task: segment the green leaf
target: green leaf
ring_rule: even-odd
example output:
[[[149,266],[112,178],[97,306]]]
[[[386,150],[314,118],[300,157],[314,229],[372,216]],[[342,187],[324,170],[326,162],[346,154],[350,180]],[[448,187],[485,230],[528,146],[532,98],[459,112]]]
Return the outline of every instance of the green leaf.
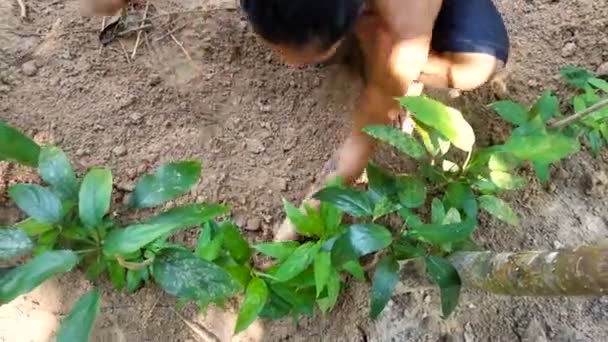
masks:
[[[34,249],[33,255],[37,255],[45,251],[48,251],[54,249],[58,239],[60,231],[58,230],[51,230],[40,235],[36,241],[36,245]]]
[[[280,319],[288,315],[291,310],[291,304],[284,300],[274,292],[270,288],[269,293],[269,297],[267,302],[262,311],[260,312],[259,317],[264,318],[276,320]]]
[[[587,106],[584,95],[578,95],[572,98],[572,104],[575,112],[580,112],[586,109],[588,107]]]
[[[531,111],[532,115],[540,115],[544,122],[546,122],[557,114],[559,109],[559,102],[557,96],[553,95],[551,91],[545,91],[532,108]]]
[[[400,205],[398,203],[394,203],[389,197],[384,197],[378,201],[375,205],[374,209],[373,218],[374,221],[380,218],[395,212],[400,209]]]
[[[62,273],[69,272],[78,262],[78,257],[73,251],[48,251],[36,256],[24,264],[9,271],[0,278],[0,304],[8,303],[20,295],[24,294],[32,290],[45,281],[55,275]]]
[[[466,198],[467,194],[467,189],[465,185],[459,182],[454,182],[448,184],[445,195],[445,201],[446,207],[451,208],[460,208],[464,202]]]
[[[328,187],[316,193],[313,197],[318,200],[332,204],[337,208],[354,217],[368,217],[373,215],[373,210],[374,206],[367,193],[359,191],[349,188],[332,186],[334,187]]]
[[[309,242],[298,247],[278,268],[274,276],[278,282],[285,282],[295,277],[308,268],[312,263],[321,246],[321,245]]]
[[[178,224],[185,227],[196,226],[205,223],[221,216],[229,214],[229,210],[226,206],[215,204],[208,204],[200,203],[198,204],[191,204],[180,207],[173,208],[149,220],[147,223],[154,224]]]
[[[100,293],[98,289],[94,289],[83,295],[76,303],[75,303],[67,317],[62,322],[57,335],[57,342],[62,342],[89,341],[96,320],[100,310]]]
[[[388,303],[397,284],[399,279],[399,265],[396,260],[390,257],[384,257],[377,265],[372,279],[371,302],[371,310],[370,315],[372,319],[376,319]]]
[[[10,198],[14,201],[17,206],[29,216],[39,222],[53,224],[59,222],[62,218],[62,207],[60,199],[53,193],[49,190],[40,186],[32,184],[17,184],[10,187],[8,191]]]
[[[184,161],[166,164],[157,169],[154,174],[142,176],[138,181],[132,195],[130,205],[135,208],[151,208],[184,194],[190,190],[199,179],[201,171],[201,164],[197,161]]]
[[[411,135],[407,134],[396,128],[389,126],[380,125],[378,126],[371,126],[363,128],[364,132],[372,137],[392,146],[396,148],[401,152],[417,160],[420,160],[426,156],[426,152],[424,147]]]
[[[526,108],[520,104],[512,101],[504,100],[506,101],[499,101],[492,104],[490,106],[497,114],[507,121],[515,125],[520,126],[525,124],[528,120],[528,112]]]
[[[283,199],[284,210],[289,221],[294,224],[299,233],[305,236],[309,237],[316,236],[321,236],[323,227],[316,225],[311,218],[306,215],[299,209],[285,199]]]
[[[323,298],[318,299],[317,302],[321,311],[324,313],[331,311],[335,306],[338,300],[340,292],[341,286],[340,277],[335,268],[331,268],[327,282],[327,296]]]
[[[33,141],[14,128],[1,121],[0,122],[0,160],[14,161],[28,166],[35,167],[38,165],[39,154],[40,152],[40,147]]]
[[[475,140],[475,135],[473,129],[458,110],[446,106],[440,102],[423,96],[415,96],[413,97],[404,97],[400,99],[400,103],[414,114],[415,119],[437,130],[440,134],[444,136],[456,147],[464,151],[471,151]]]
[[[132,253],[163,236],[171,234],[177,230],[204,223],[209,221],[216,217],[225,214],[227,210],[224,206],[200,204],[194,204],[172,209],[151,219],[148,223],[131,225],[123,229],[116,229],[111,231],[106,237],[104,247],[104,253],[107,255],[116,255]]]
[[[431,222],[434,223],[440,223],[444,220],[446,213],[444,206],[441,200],[437,198],[433,198],[431,206],[431,218],[432,216]]]
[[[320,212],[321,218],[325,225],[325,236],[334,236],[338,231],[342,221],[343,217],[343,212],[334,206],[328,203],[322,202],[320,208]]]
[[[462,219],[459,211],[455,208],[450,208],[447,212],[442,222],[438,223],[441,224],[445,225],[458,223],[462,222]]]
[[[76,200],[78,193],[78,183],[75,174],[67,157],[63,151],[56,147],[43,147],[40,152],[38,166],[38,171],[42,179],[64,200]]]
[[[442,156],[446,154],[450,150],[451,144],[448,139],[447,139],[434,129],[427,126],[419,122],[415,126],[416,131],[420,136],[426,149],[433,157]]]
[[[245,330],[257,318],[264,307],[269,296],[268,289],[264,281],[258,278],[252,279],[247,288],[243,304],[238,316],[235,331],[235,335]]]
[[[144,272],[147,272],[147,268],[139,270],[128,270],[126,276],[126,283],[127,291],[130,293],[134,293],[140,286],[143,280]]]
[[[28,218],[16,224],[15,223],[15,227],[21,230],[31,237],[39,235],[53,229],[53,224],[39,222],[31,218]]]
[[[314,310],[315,296],[315,292],[314,288],[311,288],[298,290],[291,288],[279,283],[274,283],[270,285],[271,290],[278,296],[292,306],[294,315],[303,314],[310,316],[313,314]]]
[[[488,167],[493,171],[498,171],[507,172],[512,170],[518,166],[520,162],[515,158],[512,154],[503,152],[495,152],[490,155],[488,163]]]
[[[490,178],[492,182],[499,188],[505,190],[518,190],[524,188],[526,184],[526,180],[519,176],[511,174],[507,172],[497,171],[492,171],[490,174]]]
[[[248,243],[242,236],[238,227],[232,222],[228,221],[223,221],[219,226],[224,236],[223,241],[223,245],[230,254],[237,262],[241,264],[246,263],[249,259],[251,255],[251,249]]]
[[[287,259],[300,245],[298,242],[292,241],[286,241],[284,242],[276,242],[262,243],[254,245],[254,249],[255,249],[262,254],[276,259],[281,262]]]
[[[533,165],[534,170],[539,180],[542,184],[546,184],[549,182],[550,178],[550,164],[544,163],[534,162]]]
[[[474,231],[476,226],[476,222],[475,218],[466,218],[463,222],[457,223],[438,225],[433,224],[431,225],[423,225],[408,232],[408,235],[435,245],[440,245],[448,243],[463,241],[469,237]]]
[[[578,88],[584,88],[587,83],[588,83],[589,79],[593,78],[593,74],[590,72],[584,69],[576,67],[566,66],[561,69],[560,73],[567,83]]]
[[[220,256],[222,249],[224,239],[224,235],[215,221],[206,222],[200,232],[195,253],[198,257],[202,258],[208,261],[214,261]]]
[[[92,259],[88,259],[88,263],[87,268],[85,272],[85,278],[90,281],[97,281],[99,277],[107,268],[107,261],[102,256],[98,255],[94,255]]]
[[[115,261],[109,261],[108,264],[108,272],[112,283],[118,291],[124,287],[126,279],[126,269],[124,268]]]
[[[365,276],[364,271],[362,267],[359,262],[355,260],[350,260],[352,261],[348,261],[342,265],[342,269],[349,273],[353,276],[358,280],[360,281],[364,281],[365,280]]]
[[[446,318],[452,313],[458,304],[461,285],[461,281],[456,269],[452,266],[448,260],[438,257],[430,256],[425,259],[427,271],[432,281],[440,287],[442,308],[443,317]]]
[[[420,178],[413,176],[401,176],[397,178],[397,184],[399,200],[402,205],[408,208],[419,208],[425,203],[427,189],[424,183]]]
[[[244,288],[246,288],[248,284],[251,279],[251,270],[249,267],[242,265],[235,265],[231,266],[224,266],[224,269]]]
[[[386,197],[390,197],[396,193],[395,181],[395,177],[394,177],[386,172],[378,166],[372,163],[369,163],[366,169],[367,176],[368,182],[368,191],[370,195],[375,202],[381,199]]]
[[[405,260],[417,258],[425,255],[425,250],[417,246],[413,243],[406,237],[403,237],[393,243],[393,251],[394,255],[397,260]]]
[[[112,182],[112,175],[110,170],[104,169],[92,169],[85,175],[80,188],[79,195],[79,215],[82,222],[90,228],[96,227],[102,223],[104,217],[108,212],[111,204]]]
[[[604,80],[599,78],[593,77],[588,80],[588,83],[594,87],[604,92],[608,93],[608,82]]]
[[[503,200],[493,196],[487,195],[479,197],[479,201],[480,207],[486,211],[500,220],[512,225],[518,225],[519,221],[518,217],[514,210]]]
[[[353,249],[359,257],[376,252],[389,246],[392,241],[392,235],[390,231],[384,227],[376,224],[351,224],[345,234],[345,235]]]
[[[152,270],[152,274],[156,283],[166,292],[183,300],[203,301],[208,303],[222,301],[237,293],[239,289],[239,284],[234,280],[230,274],[220,267],[212,263],[197,257],[190,252],[182,250],[164,250],[156,258]]]
[[[331,268],[331,253],[325,251],[321,251],[315,256],[314,263],[314,272],[316,288],[318,297],[325,288],[328,282],[330,276]]]
[[[550,163],[558,161],[578,151],[580,147],[577,140],[558,133],[549,133],[545,135],[519,136],[514,136],[509,139],[503,147],[503,151],[511,153],[516,157],[520,159],[544,163]]]
[[[404,225],[411,228],[416,229],[422,226],[423,224],[422,220],[408,208],[401,208],[399,211],[400,216],[402,217],[404,221]]]
[[[0,229],[0,261],[8,261],[25,255],[32,251],[34,245],[30,238],[22,231],[18,229]]]
[[[603,145],[603,141],[600,134],[599,130],[592,130],[592,131],[588,133],[587,137],[594,157],[598,157],[600,150]]]

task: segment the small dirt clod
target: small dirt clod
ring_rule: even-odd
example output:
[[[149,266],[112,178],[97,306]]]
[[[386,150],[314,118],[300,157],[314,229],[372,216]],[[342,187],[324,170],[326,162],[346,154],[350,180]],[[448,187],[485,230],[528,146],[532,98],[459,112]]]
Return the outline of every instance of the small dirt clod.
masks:
[[[112,150],[112,153],[116,156],[121,157],[126,155],[127,153],[127,149],[124,145],[120,145],[116,147]]]
[[[29,77],[35,76],[37,74],[38,70],[38,68],[35,62],[35,61],[32,60],[27,62],[22,65],[22,70],[23,74]]]
[[[261,219],[257,217],[255,217],[248,220],[247,219],[247,223],[244,228],[249,231],[259,231],[261,227]]]

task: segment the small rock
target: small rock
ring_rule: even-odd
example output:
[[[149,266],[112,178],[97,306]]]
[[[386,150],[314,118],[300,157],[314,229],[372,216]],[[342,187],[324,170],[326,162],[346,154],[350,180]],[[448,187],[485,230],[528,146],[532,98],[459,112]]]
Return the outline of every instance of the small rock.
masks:
[[[598,76],[608,76],[608,62],[604,62],[606,63],[601,64],[598,68],[596,72]]]
[[[140,123],[144,115],[138,112],[134,112],[129,115],[129,120],[130,118],[131,123],[136,124]]]
[[[283,151],[287,152],[294,148],[297,144],[298,140],[298,136],[294,135],[290,135],[285,141],[283,145]]]
[[[0,85],[0,93],[6,93],[10,92],[11,88],[7,85]]]
[[[554,249],[560,249],[564,247],[564,243],[563,245],[560,241],[555,240],[557,241],[552,242],[554,243],[552,244]]]
[[[27,62],[22,65],[22,72],[27,76],[31,77],[36,75],[38,71],[38,67],[36,65],[35,61],[32,60]]]
[[[246,227],[247,223],[247,220],[245,216],[241,214],[236,214],[233,218],[235,224],[239,227]]]
[[[561,53],[562,57],[569,57],[573,56],[577,48],[576,44],[572,42],[568,42],[570,43],[566,43],[562,49]]]
[[[130,192],[132,192],[133,191],[135,187],[132,183],[124,181],[121,181],[115,184],[116,189],[123,191]]]
[[[288,189],[288,182],[286,179],[282,178],[278,178],[274,181],[277,183],[275,183],[277,187],[275,188],[278,189],[280,191],[287,191]]]
[[[149,76],[148,84],[150,87],[154,87],[158,85],[162,82],[162,78],[158,75],[154,74]]]
[[[254,139],[246,139],[246,149],[250,152],[256,154],[257,154],[261,153],[265,151],[265,148],[263,144],[260,140]]]
[[[247,221],[247,225],[246,223],[245,229],[249,231],[256,231],[260,230],[261,226],[261,219],[257,217],[255,217],[248,220]]]
[[[528,326],[521,339],[522,342],[548,342],[545,330],[541,323],[537,319],[533,319]]]
[[[124,156],[127,154],[127,149],[124,145],[120,145],[116,147],[112,150],[112,152],[114,155],[119,157]]]
[[[133,168],[127,170],[127,177],[132,180],[136,178],[137,176],[137,170]]]
[[[87,149],[80,148],[76,150],[75,154],[77,157],[81,157],[86,156],[90,154],[90,151]]]

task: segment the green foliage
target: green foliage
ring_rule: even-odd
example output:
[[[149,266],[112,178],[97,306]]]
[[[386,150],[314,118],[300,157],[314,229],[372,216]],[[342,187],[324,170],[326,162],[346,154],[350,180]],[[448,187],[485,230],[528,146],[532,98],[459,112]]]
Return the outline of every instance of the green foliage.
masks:
[[[40,147],[33,141],[14,128],[2,121],[0,121],[0,160],[14,161],[28,166],[35,167],[38,165],[38,157],[40,153]]]
[[[0,277],[0,304],[8,303],[20,295],[29,292],[45,281],[53,276],[70,271],[78,263],[78,257],[71,251],[49,251],[44,252],[28,261],[28,262],[9,271]]]
[[[195,161],[186,161],[182,162],[172,163],[160,167],[151,175],[146,175],[140,178],[131,197],[131,206],[135,208],[149,208],[154,207],[188,192],[192,186],[196,183],[200,176],[201,170],[201,164]]]
[[[423,96],[401,98],[400,104],[414,114],[415,132],[412,136],[390,127],[374,126],[363,129],[370,136],[390,145],[419,163],[418,173],[395,175],[374,164],[367,166],[368,189],[364,191],[346,187],[337,179],[312,196],[321,202],[317,209],[306,205],[300,208],[284,200],[285,214],[305,239],[300,242],[268,242],[250,245],[233,222],[224,218],[230,212],[225,206],[205,203],[178,206],[139,221],[128,220],[122,215],[126,210],[157,207],[188,192],[199,180],[201,164],[192,160],[161,165],[153,174],[142,176],[137,182],[127,207],[118,208],[109,215],[112,202],[112,175],[110,170],[99,168],[88,170],[80,179],[61,149],[50,146],[40,147],[13,128],[0,122],[0,158],[35,167],[46,185],[18,184],[10,187],[8,195],[29,218],[0,230],[0,261],[9,261],[32,254],[32,258],[12,269],[0,272],[0,304],[4,304],[31,290],[50,277],[69,271],[77,265],[81,265],[88,280],[98,283],[100,276],[107,276],[116,288],[134,292],[152,280],[181,303],[193,301],[202,309],[213,303],[221,305],[234,296],[245,293],[234,333],[243,332],[257,317],[274,319],[314,315],[316,308],[325,314],[334,308],[351,276],[360,281],[367,279],[360,258],[376,253],[377,265],[366,265],[366,269],[373,268],[370,316],[375,319],[388,303],[399,279],[399,260],[424,259],[429,277],[440,288],[443,317],[449,316],[457,306],[461,284],[459,275],[449,260],[453,252],[479,250],[472,236],[478,225],[479,208],[507,224],[518,225],[518,215],[500,195],[523,188],[527,182],[521,174],[521,166],[531,166],[542,184],[549,183],[551,166],[579,151],[581,139],[597,157],[608,140],[608,109],[603,104],[608,94],[608,83],[583,69],[568,67],[561,72],[565,80],[580,91],[569,102],[574,112],[589,111],[587,115],[564,120],[557,95],[546,90],[530,107],[511,101],[500,101],[489,106],[514,127],[511,134],[502,144],[480,148],[475,146],[475,133],[459,111]],[[58,334],[58,341],[87,340],[99,310],[100,293],[94,290],[82,297],[62,324]],[[169,242],[172,233],[189,228],[201,228],[194,250]],[[254,268],[255,253],[272,259],[273,266],[263,270]],[[386,216],[398,213],[402,220],[402,225],[385,228]]]
[[[390,257],[385,257],[378,263],[373,276],[373,281],[371,293],[371,311],[370,315],[373,319],[377,318],[389,301],[398,282],[399,276],[399,266],[396,260],[395,260]]]
[[[89,341],[98,313],[100,309],[100,290],[94,289],[84,295],[76,302],[68,315],[63,321],[57,334],[57,342]]]

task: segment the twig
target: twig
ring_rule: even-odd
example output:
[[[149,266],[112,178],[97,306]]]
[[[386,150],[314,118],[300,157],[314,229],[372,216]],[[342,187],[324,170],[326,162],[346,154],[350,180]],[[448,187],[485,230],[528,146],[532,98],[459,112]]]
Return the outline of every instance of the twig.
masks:
[[[170,34],[170,35],[173,40],[182,50],[186,56],[189,60],[193,60],[192,59],[190,55],[187,50],[186,50],[181,42],[179,42],[173,34]]]
[[[199,324],[190,321],[181,315],[178,311],[173,308],[170,309],[199,337],[206,342],[221,342],[221,340],[214,334],[206,328]]]
[[[106,22],[106,16],[103,16],[102,19],[101,27],[100,32],[103,32],[104,28],[105,30]],[[103,50],[104,44],[100,44],[99,51],[99,55],[101,55]]]
[[[136,55],[139,44],[141,39],[142,32],[140,29],[137,34],[137,39],[136,37],[135,45],[132,52],[131,59],[134,59]],[[139,27],[144,26],[147,16],[150,4],[150,2],[146,0],[146,4],[143,16],[143,21]]]
[[[198,8],[200,9],[189,10],[179,11],[167,12],[150,17],[146,19],[144,18],[143,18],[136,21],[134,22],[137,23],[144,21],[150,21],[164,17],[174,15],[186,14],[199,12],[203,12],[203,9]]]
[[[123,40],[118,39],[119,44],[121,47],[126,59],[127,63],[130,64],[130,60],[129,55],[122,41]]]
[[[153,25],[143,25],[141,26],[125,30],[118,33],[115,35],[119,37],[127,35],[134,32],[139,32],[146,29],[153,27]]]
[[[549,125],[549,128],[554,129],[560,129],[570,125],[577,122],[582,119],[586,116],[598,111],[599,110],[608,107],[608,97],[591,106],[586,109],[565,118],[554,122]]]
[[[181,25],[172,29],[161,36],[157,38],[154,39],[154,42],[157,42],[163,39],[180,30],[186,27],[187,25],[188,24],[184,24],[182,25]]]
[[[18,3],[20,7],[20,14],[21,18],[27,18],[27,8],[23,0],[17,0]]]

